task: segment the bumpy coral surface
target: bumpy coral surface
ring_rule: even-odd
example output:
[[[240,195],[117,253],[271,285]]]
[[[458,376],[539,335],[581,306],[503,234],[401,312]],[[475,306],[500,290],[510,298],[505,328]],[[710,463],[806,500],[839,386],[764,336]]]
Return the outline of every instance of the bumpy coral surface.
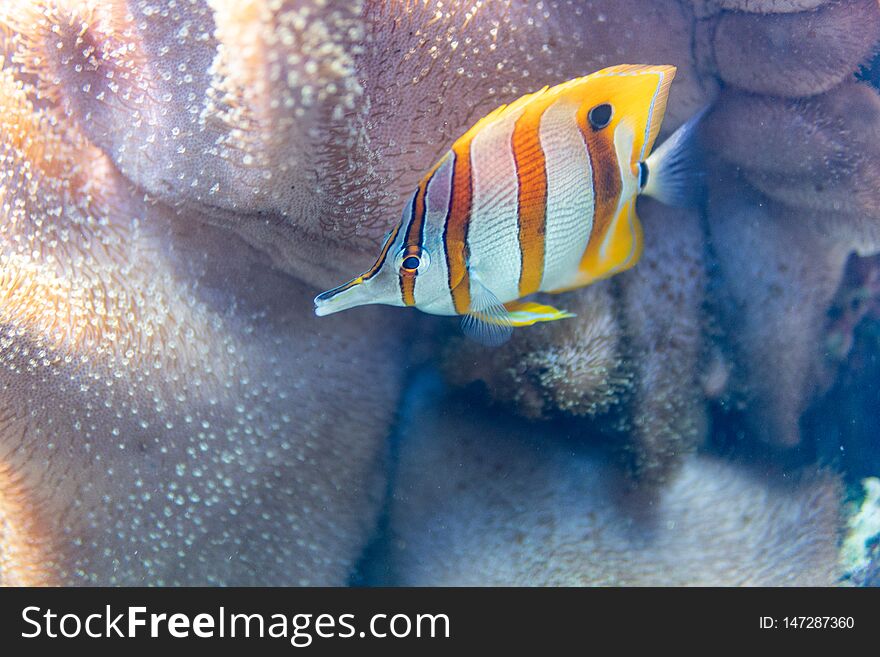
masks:
[[[6,58],[0,81],[0,158],[2,165],[0,244],[0,387],[0,578],[8,584],[77,583],[344,583],[373,526],[384,483],[384,442],[394,412],[402,369],[398,337],[381,312],[368,312],[341,322],[320,322],[311,314],[311,287],[273,268],[264,254],[212,220],[210,205],[197,203],[199,169],[211,187],[223,173],[223,147],[214,155],[194,107],[208,107],[207,83],[211,65],[201,46],[215,47],[212,9],[199,3],[110,5],[59,2],[4,4]]]
[[[835,487],[824,474],[783,492],[732,465],[684,455],[706,438],[711,403],[741,409],[748,437],[787,447],[803,441],[798,419],[835,376],[825,354],[827,317],[852,251],[865,257],[877,252],[880,99],[853,75],[880,40],[880,7],[875,0],[618,0],[521,2],[274,0],[10,0],[0,7],[0,578],[5,583],[344,583],[373,530],[385,481],[386,443],[408,372],[404,361],[410,341],[440,358],[454,385],[482,380],[505,411],[533,418],[570,418],[585,437],[598,425],[615,430],[631,471],[652,489],[669,519],[693,503],[708,518],[722,479],[749,505],[773,501],[754,527],[818,499],[820,511],[797,513],[792,531],[764,534],[768,546],[827,582]],[[579,318],[523,331],[498,351],[474,350],[412,330],[417,320],[443,331],[454,324],[383,308],[361,309],[319,320],[310,314],[313,293],[368,265],[415,182],[460,133],[493,107],[537,88],[625,61],[678,65],[663,134],[716,99],[702,132],[710,155],[707,204],[698,212],[639,204],[648,240],[644,261],[631,272],[564,298]],[[709,538],[666,533],[642,563],[658,563]],[[601,492],[596,479],[570,486],[562,476],[546,499],[578,501]],[[541,512],[524,514],[523,564],[538,554]],[[569,560],[552,581],[607,581]],[[760,564],[743,561],[730,581],[767,581]],[[722,577],[707,561],[682,559],[701,583]],[[488,509],[501,542],[508,541],[509,508]],[[621,582],[635,544],[613,539]],[[498,440],[512,470],[533,457]],[[516,499],[521,489],[490,477],[485,484]],[[431,582],[419,576],[401,559],[399,580]],[[401,482],[407,480],[419,456],[401,462]],[[395,530],[419,544],[412,521]],[[455,429],[435,422],[441,444]],[[493,579],[475,564],[471,582]],[[719,523],[734,512],[719,502]]]

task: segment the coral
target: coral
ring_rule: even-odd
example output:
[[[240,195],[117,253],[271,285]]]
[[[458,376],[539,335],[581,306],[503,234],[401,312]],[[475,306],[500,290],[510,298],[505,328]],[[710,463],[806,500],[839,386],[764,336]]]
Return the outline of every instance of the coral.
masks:
[[[701,16],[716,13],[722,9],[761,14],[770,14],[809,11],[830,3],[831,0],[691,0]]]
[[[398,394],[402,363],[398,334],[381,312],[368,312],[346,322],[321,322],[311,314],[310,287],[268,266],[265,257],[191,207],[176,209],[137,190],[77,122],[67,122],[63,96],[47,97],[13,54],[13,65],[0,71],[0,160],[2,164],[0,243],[0,542],[0,580],[7,584],[170,584],[343,583],[374,525],[384,481],[385,441]],[[167,175],[166,165],[154,162],[151,173]]]
[[[837,545],[842,519],[839,484],[833,475],[806,471],[796,475],[714,457],[690,455],[657,496],[632,490],[602,453],[585,447],[582,441],[481,411],[464,399],[444,396],[430,380],[420,382],[420,397],[432,401],[413,404],[403,416],[400,462],[390,512],[392,530],[388,540],[390,564],[386,584],[419,585],[831,585],[841,576]]]
[[[700,389],[700,375],[704,349],[702,338],[704,331],[703,305],[707,283],[704,236],[697,213],[646,204],[645,238],[653,247],[638,266],[621,277],[621,311],[626,319],[628,352],[624,355],[634,370],[634,392],[630,410],[629,448],[631,469],[644,481],[661,481],[673,463],[703,440],[707,429],[706,404]]]
[[[831,387],[830,391],[809,409],[802,422],[806,444],[816,446],[817,457],[824,462],[833,463],[844,472],[850,482],[876,475],[880,470],[880,453],[877,449],[877,436],[880,431],[880,419],[876,412],[880,398],[880,389],[876,383],[880,377],[880,360],[877,356],[880,345],[880,299],[877,288],[879,255],[868,258],[852,256],[843,282],[828,318],[828,330],[825,348],[826,368],[832,376],[820,384]]]
[[[713,48],[717,74],[726,82],[741,89],[778,96],[803,96],[825,92],[849,77],[859,64],[872,54],[874,45],[880,37],[880,17],[875,0],[844,0],[827,4],[814,10],[768,16],[737,12],[722,13],[714,26]]]
[[[785,100],[732,92],[723,95],[707,124],[707,139],[716,146],[718,155],[727,163],[742,169],[748,182],[767,195],[789,206],[809,210],[802,221],[829,235],[846,247],[864,255],[875,252],[880,244],[880,201],[876,193],[879,175],[876,162],[880,152],[875,135],[880,128],[880,96],[866,84],[847,82],[837,87],[833,93],[807,99]],[[832,213],[842,218],[831,222],[825,213]],[[752,121],[753,116],[763,116],[762,122]]]
[[[850,259],[844,275],[844,279],[829,312],[829,319],[827,348],[831,359],[843,362],[850,356],[855,340],[855,330],[866,319],[875,321],[880,318],[880,256],[860,257],[854,254]]]
[[[734,383],[738,375],[741,390],[748,391],[749,422],[754,432],[771,441],[794,446],[800,442],[799,417],[833,379],[823,348],[828,330],[826,316],[832,306],[850,253],[868,255],[878,252],[878,203],[876,177],[878,152],[870,136],[876,132],[880,114],[880,97],[866,85],[846,82],[824,96],[795,101],[765,98],[733,91],[724,95],[706,125],[707,140],[716,145],[718,157],[741,172],[738,177],[730,167],[720,166],[709,203],[708,222],[715,255],[718,296],[716,302],[734,352]],[[852,326],[843,333],[836,327],[838,340],[849,341]],[[767,118],[764,127],[748,118],[757,114]]]
[[[872,54],[880,37],[880,10],[876,3],[830,3],[817,10],[767,18],[736,14],[719,16],[719,30],[726,20],[731,47],[716,29],[712,53],[720,77],[729,85],[706,121],[704,136],[721,162],[713,174],[716,179],[708,205],[708,225],[715,262],[712,287],[732,354],[730,382],[747,394],[747,421],[753,432],[776,444],[793,445],[801,442],[800,416],[834,378],[822,348],[826,344],[827,318],[851,251],[866,256],[878,251],[877,146],[874,137],[880,117],[880,99],[875,91],[850,79],[857,65]],[[764,40],[766,46],[742,49],[742,39]],[[776,43],[782,56],[767,58],[763,48]]]
[[[804,212],[784,208],[728,178],[720,185],[709,206],[709,218],[713,243],[738,243],[737,249],[717,249],[715,275],[724,281],[724,294],[719,293],[714,300],[725,331],[725,342],[736,365],[730,387],[744,396],[749,412],[745,416],[752,434],[770,442],[791,446],[800,443],[799,419],[809,404],[823,391],[820,382],[829,380],[828,363],[823,355],[827,314],[840,284],[849,252],[846,246],[810,228]]]

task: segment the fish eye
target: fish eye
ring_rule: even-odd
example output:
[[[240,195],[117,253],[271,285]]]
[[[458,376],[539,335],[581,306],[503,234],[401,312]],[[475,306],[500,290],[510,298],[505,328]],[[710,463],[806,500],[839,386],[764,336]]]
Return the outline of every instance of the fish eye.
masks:
[[[420,264],[420,258],[416,256],[412,255],[404,259],[401,265],[403,269],[410,271],[414,271],[418,269]]]
[[[609,124],[613,114],[613,106],[607,103],[603,103],[592,108],[588,114],[588,119],[592,128],[595,130],[600,130],[604,128]]]

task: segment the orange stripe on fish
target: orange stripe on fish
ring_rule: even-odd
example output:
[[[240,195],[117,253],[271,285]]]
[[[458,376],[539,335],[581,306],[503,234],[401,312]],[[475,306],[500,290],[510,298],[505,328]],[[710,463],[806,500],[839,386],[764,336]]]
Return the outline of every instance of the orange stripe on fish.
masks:
[[[619,202],[622,184],[618,162],[613,143],[611,130],[596,131],[589,125],[588,114],[594,103],[584,103],[577,113],[577,122],[586,143],[590,158],[593,175],[594,218],[590,242],[592,244],[606,233],[609,225],[616,212]]]
[[[519,245],[521,256],[521,268],[519,284],[520,297],[533,293],[540,288],[544,266],[547,192],[547,175],[544,155],[540,139],[540,121],[549,104],[543,103],[530,106],[516,122],[512,139],[512,145],[518,180]]]
[[[426,211],[426,190],[436,168],[423,178],[419,185],[414,199],[412,215],[406,232],[404,258],[412,255],[420,257]],[[417,272],[401,269],[400,274],[400,281],[402,297],[405,305],[410,306],[416,306],[415,291]]]

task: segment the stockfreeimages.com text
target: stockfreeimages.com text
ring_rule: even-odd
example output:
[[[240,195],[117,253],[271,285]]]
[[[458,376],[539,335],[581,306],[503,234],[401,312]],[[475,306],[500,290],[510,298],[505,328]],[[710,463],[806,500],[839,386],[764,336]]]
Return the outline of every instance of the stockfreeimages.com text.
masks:
[[[106,605],[104,611],[85,615],[58,612],[34,606],[25,607],[22,611],[22,618],[28,629],[21,634],[23,638],[47,637],[52,638],[72,638],[83,636],[94,638],[155,638],[159,637],[186,638],[192,636],[203,638],[272,638],[287,639],[294,647],[307,647],[317,638],[450,638],[450,618],[445,614],[373,614],[361,628],[354,614],[300,613],[291,615],[282,613],[264,614],[229,613],[224,607],[219,607],[216,612],[191,615],[182,613],[150,613],[144,606],[131,606],[120,612]]]

